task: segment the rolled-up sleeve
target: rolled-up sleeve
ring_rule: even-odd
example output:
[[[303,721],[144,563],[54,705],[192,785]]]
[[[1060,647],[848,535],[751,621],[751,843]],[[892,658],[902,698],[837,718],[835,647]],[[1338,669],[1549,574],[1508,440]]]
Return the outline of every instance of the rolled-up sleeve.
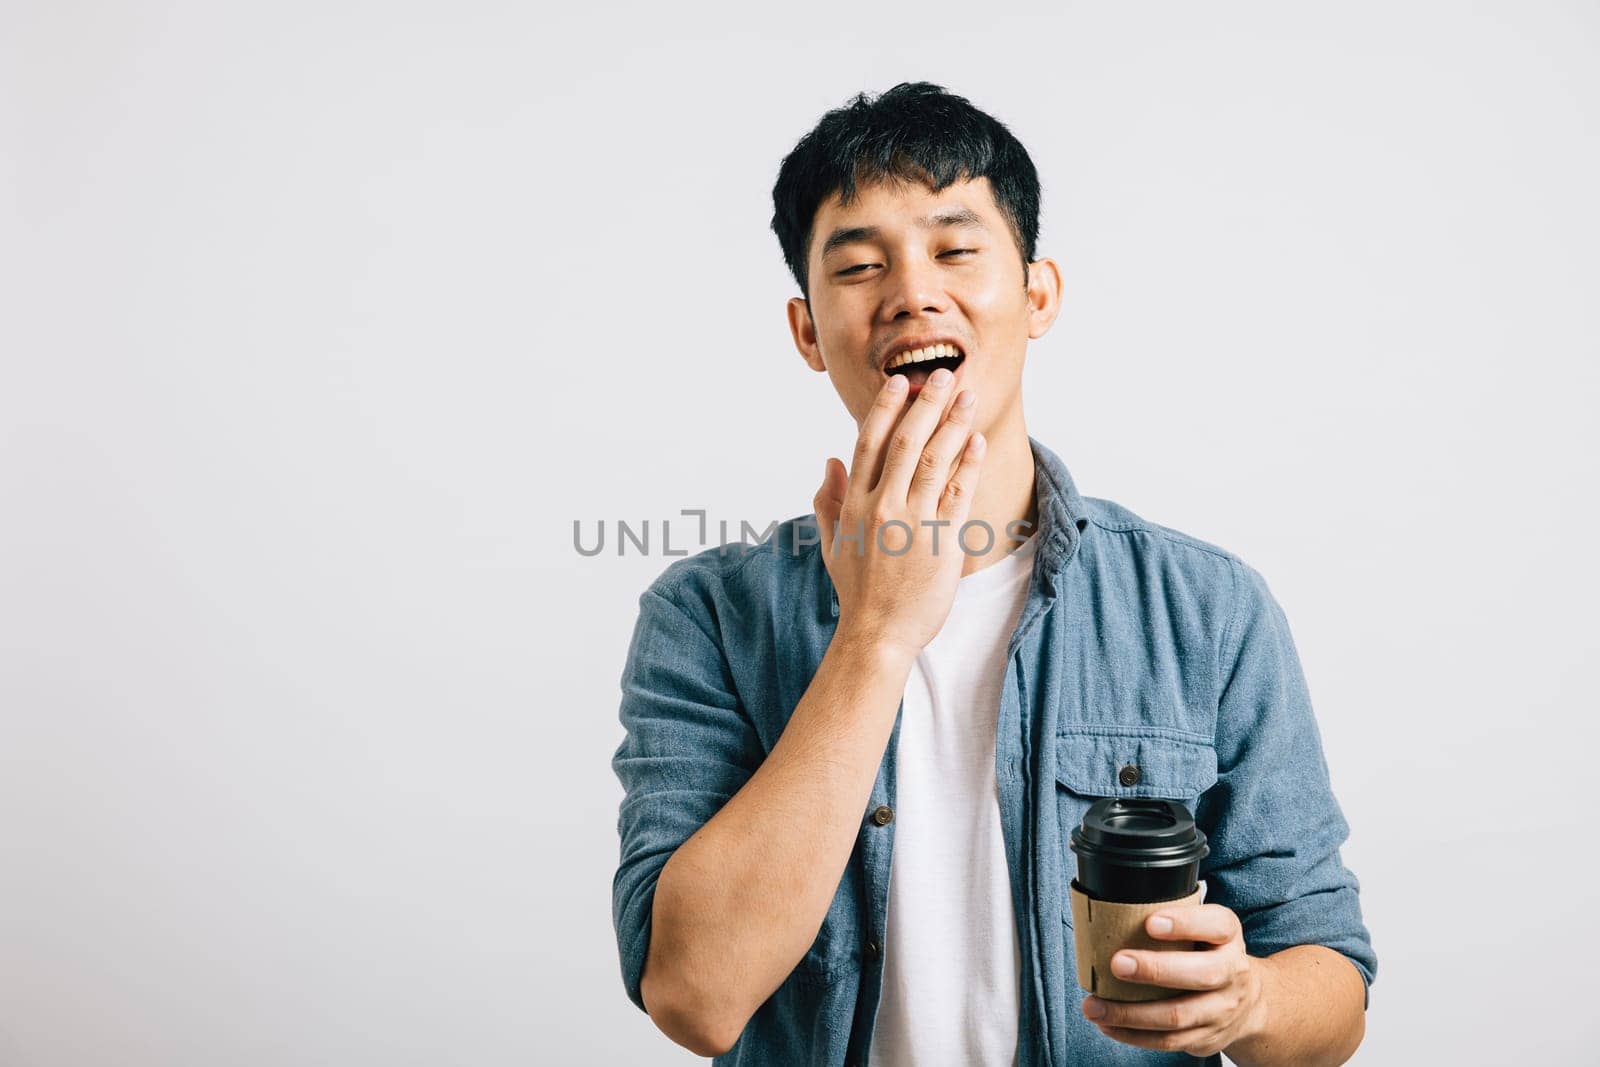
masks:
[[[709,612],[690,613],[658,585],[640,595],[638,616],[622,670],[620,718],[626,733],[611,762],[625,793],[619,809],[620,860],[613,882],[613,914],[624,984],[629,998],[644,1011],[641,983],[650,941],[653,899],[660,874],[673,852],[721,808],[751,776],[762,758],[759,740],[737,694]]]
[[[1222,642],[1217,731],[1218,783],[1199,800],[1196,817],[1209,836],[1211,851],[1205,866],[1209,901],[1227,906],[1240,916],[1249,953],[1262,957],[1295,945],[1315,944],[1334,949],[1350,959],[1369,988],[1376,974],[1376,958],[1360,909],[1358,880],[1342,862],[1339,850],[1350,830],[1333,792],[1305,677],[1285,615],[1259,572],[1239,561],[1233,560],[1234,609]]]

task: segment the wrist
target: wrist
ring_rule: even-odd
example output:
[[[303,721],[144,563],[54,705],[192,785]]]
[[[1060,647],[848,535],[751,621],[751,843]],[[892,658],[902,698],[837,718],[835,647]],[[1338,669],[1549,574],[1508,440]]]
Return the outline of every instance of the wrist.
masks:
[[[835,650],[862,668],[908,673],[920,650],[910,647],[863,627],[842,624],[836,630],[829,648],[830,653]]]
[[[1253,1047],[1262,1044],[1268,1033],[1270,1022],[1270,1010],[1276,978],[1275,965],[1269,958],[1245,956],[1248,964],[1247,999],[1239,1032],[1227,1050],[1236,1062],[1255,1062],[1248,1054]]]

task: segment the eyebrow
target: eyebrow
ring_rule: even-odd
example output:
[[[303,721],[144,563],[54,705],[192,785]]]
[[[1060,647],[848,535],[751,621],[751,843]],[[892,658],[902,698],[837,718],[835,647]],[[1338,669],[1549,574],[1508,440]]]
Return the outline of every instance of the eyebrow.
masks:
[[[981,215],[969,208],[960,207],[942,210],[931,215],[913,220],[914,225],[923,229],[954,227],[971,227],[987,231],[988,227]],[[832,252],[845,245],[873,240],[881,235],[881,230],[876,225],[835,229],[823,243],[819,258],[826,259]]]

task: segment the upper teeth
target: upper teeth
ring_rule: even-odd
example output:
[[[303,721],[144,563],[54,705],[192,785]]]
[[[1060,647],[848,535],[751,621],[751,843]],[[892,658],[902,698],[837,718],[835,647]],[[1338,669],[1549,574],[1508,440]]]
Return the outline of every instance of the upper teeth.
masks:
[[[901,353],[891,358],[885,365],[886,370],[910,363],[945,357],[952,357],[958,354],[958,350],[954,345],[941,343]]]

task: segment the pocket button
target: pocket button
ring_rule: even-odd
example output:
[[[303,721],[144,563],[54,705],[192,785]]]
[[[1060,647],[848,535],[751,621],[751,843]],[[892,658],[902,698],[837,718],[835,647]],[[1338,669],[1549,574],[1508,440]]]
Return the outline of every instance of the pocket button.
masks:
[[[1141,770],[1136,764],[1130,763],[1122,767],[1118,775],[1118,780],[1124,787],[1131,787],[1137,785],[1141,777]]]

